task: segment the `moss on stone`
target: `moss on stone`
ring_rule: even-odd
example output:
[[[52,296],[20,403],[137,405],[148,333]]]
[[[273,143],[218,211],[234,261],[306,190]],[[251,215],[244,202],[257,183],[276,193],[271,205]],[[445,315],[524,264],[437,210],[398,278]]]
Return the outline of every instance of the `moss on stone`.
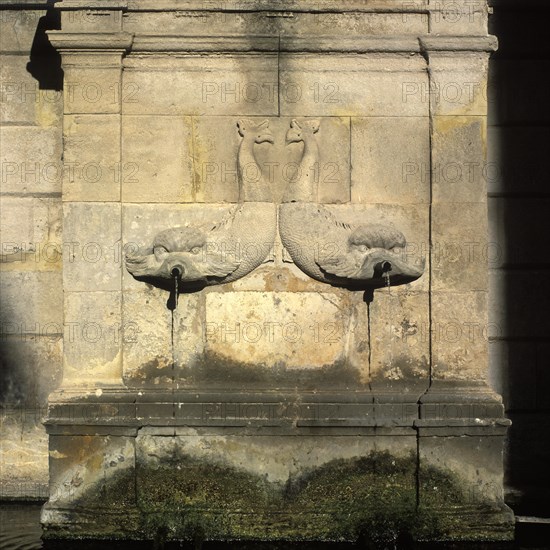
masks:
[[[116,492],[128,491],[136,474],[138,522],[139,528],[135,538],[154,540],[206,540],[369,541],[375,544],[394,540],[404,536],[417,540],[445,540],[461,529],[467,529],[471,516],[460,513],[461,507],[468,506],[462,493],[460,481],[454,474],[431,467],[423,468],[418,479],[416,455],[394,456],[387,452],[372,452],[364,457],[334,460],[318,468],[307,471],[283,484],[271,483],[264,477],[226,465],[208,463],[189,456],[161,468],[140,464],[135,472],[130,472],[114,481],[109,491],[103,493],[105,509],[119,505],[122,496]],[[420,482],[422,505],[417,505],[417,482]],[[425,492],[421,487],[437,487],[437,491]],[[113,527],[113,537],[120,535],[120,530]],[[482,528],[478,538],[483,538]]]

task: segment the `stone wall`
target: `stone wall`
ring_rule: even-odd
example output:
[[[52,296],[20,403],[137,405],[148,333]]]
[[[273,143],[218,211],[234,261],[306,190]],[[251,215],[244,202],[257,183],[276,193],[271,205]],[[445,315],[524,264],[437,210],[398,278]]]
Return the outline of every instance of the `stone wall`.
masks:
[[[61,377],[63,327],[61,190],[62,182],[62,123],[63,103],[60,58],[50,45],[45,32],[59,25],[59,19],[47,2],[4,2],[0,3],[0,158],[1,170],[0,193],[0,216],[1,252],[0,274],[1,336],[0,391],[2,406],[2,420],[0,430],[0,498],[44,498],[47,494],[48,469],[46,433],[41,423],[46,411],[48,394],[59,385]]]

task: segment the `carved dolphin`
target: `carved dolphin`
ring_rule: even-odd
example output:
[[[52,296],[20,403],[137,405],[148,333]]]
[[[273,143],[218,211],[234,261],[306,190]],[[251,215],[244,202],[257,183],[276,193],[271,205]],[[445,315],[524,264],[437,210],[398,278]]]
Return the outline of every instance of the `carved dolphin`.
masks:
[[[321,204],[296,202],[281,204],[279,208],[279,226],[282,243],[288,251],[296,265],[309,276],[319,281],[356,290],[365,290],[384,286],[389,282],[392,286],[408,283],[417,279],[423,274],[424,266],[418,268],[407,263],[404,259],[406,255],[406,239],[400,231],[387,226],[376,224],[363,224],[353,225],[340,221],[326,208]]]
[[[192,290],[212,285],[231,282],[242,277],[260,265],[266,258],[272,245],[275,232],[275,213],[273,205],[268,203],[244,203],[232,207],[224,219],[218,224],[207,226],[182,226],[167,229],[158,233],[150,246],[133,254],[128,253],[125,260],[127,270],[136,278],[168,290],[172,288],[171,281],[177,276],[181,288]]]

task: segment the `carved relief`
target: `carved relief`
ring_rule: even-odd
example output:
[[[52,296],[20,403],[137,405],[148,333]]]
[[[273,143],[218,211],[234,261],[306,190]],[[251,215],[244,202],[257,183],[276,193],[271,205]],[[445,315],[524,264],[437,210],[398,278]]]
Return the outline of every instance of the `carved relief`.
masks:
[[[404,235],[398,230],[380,224],[353,224],[337,218],[329,209],[317,202],[317,188],[311,167],[319,164],[319,151],[317,140],[320,124],[318,120],[307,120],[301,123],[293,119],[287,135],[287,144],[303,142],[303,151],[298,178],[289,184],[279,209],[279,229],[282,242],[297,266],[310,277],[323,282],[352,289],[363,289],[381,287],[387,284],[396,285],[408,283],[420,277],[424,271],[408,264],[402,260],[407,243]]]
[[[267,119],[259,123],[250,119],[238,120],[237,127],[241,139],[237,157],[237,169],[239,188],[239,203],[232,207],[223,219],[218,222],[199,226],[187,225],[167,229],[157,234],[150,247],[126,257],[126,267],[135,278],[168,290],[199,290],[205,286],[229,283],[245,276],[264,262],[275,239],[276,223],[276,210],[272,200],[270,182],[263,176],[255,154],[255,145],[263,143],[275,143]],[[304,144],[297,175],[287,186],[279,210],[279,230],[282,242],[295,264],[307,275],[322,282],[352,289],[363,289],[408,283],[420,277],[424,271],[402,261],[407,245],[405,237],[399,230],[384,225],[359,223],[341,219],[325,206],[318,203],[318,178],[314,168],[320,163],[317,139],[321,121],[313,119],[300,121],[293,119],[286,135],[286,145]],[[253,172],[256,177],[246,177]]]
[[[268,183],[263,178],[247,179],[245,167],[255,162],[254,145],[266,142],[274,143],[267,119],[259,124],[246,120],[240,120],[237,125],[241,141],[238,154],[239,203],[233,206],[222,220],[216,223],[197,226],[184,225],[167,229],[157,234],[150,247],[140,250],[137,254],[126,255],[126,269],[137,279],[171,291],[176,283],[179,289],[198,290],[207,286],[232,282],[248,274],[262,263],[267,256],[275,237],[276,227],[276,207],[271,201],[271,194]]]

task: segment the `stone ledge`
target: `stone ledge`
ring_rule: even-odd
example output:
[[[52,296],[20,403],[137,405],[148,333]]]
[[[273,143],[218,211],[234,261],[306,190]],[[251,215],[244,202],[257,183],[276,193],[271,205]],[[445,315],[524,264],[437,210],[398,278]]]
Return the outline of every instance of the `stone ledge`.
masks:
[[[109,32],[101,33],[97,32],[91,33],[73,33],[61,31],[47,31],[48,38],[54,47],[60,50],[83,50],[87,51],[102,50],[107,50],[126,51],[131,47],[134,35],[127,32]]]
[[[498,48],[498,40],[496,36],[489,35],[487,36],[449,36],[425,36],[419,38],[420,44],[422,51],[429,54],[433,52],[495,52]]]

